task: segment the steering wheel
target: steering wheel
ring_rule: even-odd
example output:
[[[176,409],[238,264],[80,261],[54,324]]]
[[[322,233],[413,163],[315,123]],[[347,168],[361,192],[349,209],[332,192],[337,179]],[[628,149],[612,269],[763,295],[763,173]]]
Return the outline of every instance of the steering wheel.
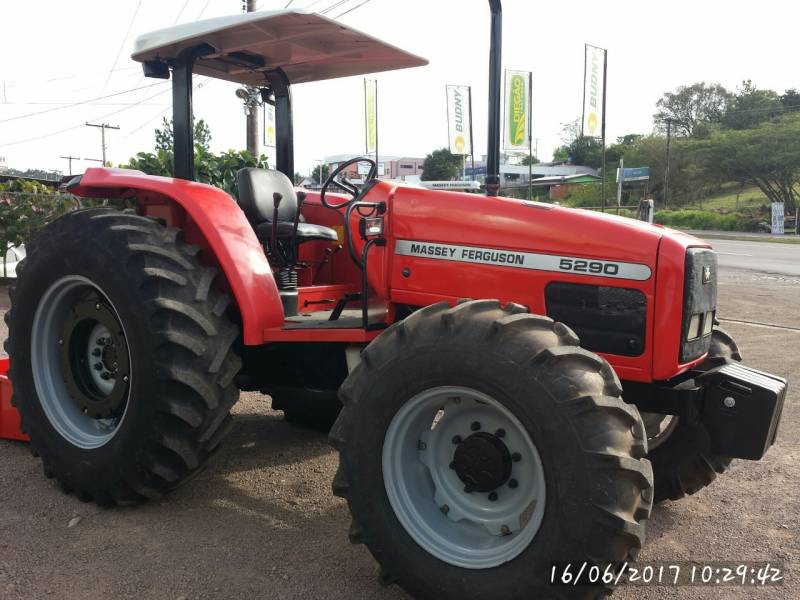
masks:
[[[359,188],[345,178],[339,181],[335,180],[336,176],[345,170],[350,165],[361,162],[367,162],[372,165],[367,175],[367,180],[373,180],[377,173],[377,164],[374,160],[364,157],[355,157],[341,164],[328,176],[321,189],[320,194],[320,200],[323,205],[330,209],[339,209],[353,202],[360,194]],[[326,200],[326,193],[331,184],[335,184],[348,192],[352,198],[337,205],[330,203]]]

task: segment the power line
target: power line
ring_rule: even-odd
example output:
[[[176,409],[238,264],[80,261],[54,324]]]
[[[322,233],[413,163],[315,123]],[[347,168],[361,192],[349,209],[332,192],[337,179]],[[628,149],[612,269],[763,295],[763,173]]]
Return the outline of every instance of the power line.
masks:
[[[363,6],[369,2],[371,1],[369,0],[364,0],[359,4],[345,11],[334,17],[334,21],[345,15]]]
[[[30,117],[65,109],[94,102],[145,89],[164,84],[164,81],[160,81],[152,84],[137,87],[115,93],[79,101],[74,103],[25,114],[0,120],[0,123],[2,123],[19,120]]]
[[[199,20],[206,10],[210,4],[211,0],[207,0],[203,7],[197,15],[195,19],[195,20]]]
[[[185,0],[184,4],[183,5],[177,15],[173,23],[173,25],[177,24],[178,21],[182,15],[190,1],[191,0]]]
[[[348,2],[350,1],[348,0],[339,0],[338,2],[334,2],[333,4],[322,10],[318,13],[323,15]]]
[[[29,138],[12,142],[8,142],[0,143],[0,147],[19,145],[30,142],[48,138],[85,126],[85,123],[80,123],[63,129]],[[131,109],[134,106],[127,106],[93,119],[95,121],[101,121],[109,117]],[[157,93],[143,100],[143,103],[172,90],[168,88]]]
[[[157,119],[166,115],[172,107],[168,105],[168,107],[158,112],[155,116],[151,117],[130,131],[123,139],[127,139]],[[195,91],[214,81],[213,79],[207,78],[194,85],[194,91]]]
[[[109,71],[102,89],[105,90],[112,76],[113,71],[116,67],[125,46],[125,42],[126,42],[139,11],[142,4],[143,0],[139,0],[127,27],[126,32],[122,39],[118,52],[110,70]]]

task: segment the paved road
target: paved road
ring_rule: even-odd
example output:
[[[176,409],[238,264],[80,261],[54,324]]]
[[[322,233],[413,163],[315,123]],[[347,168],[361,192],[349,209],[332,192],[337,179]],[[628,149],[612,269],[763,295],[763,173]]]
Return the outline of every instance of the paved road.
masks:
[[[710,241],[717,253],[720,267],[727,269],[754,271],[768,274],[800,277],[800,245],[774,243],[739,241],[714,239]]]

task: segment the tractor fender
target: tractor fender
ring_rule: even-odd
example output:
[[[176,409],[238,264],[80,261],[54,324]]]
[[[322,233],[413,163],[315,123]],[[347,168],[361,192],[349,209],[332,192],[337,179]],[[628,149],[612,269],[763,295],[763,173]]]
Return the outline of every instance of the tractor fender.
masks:
[[[137,170],[110,168],[89,168],[81,177],[70,182],[67,187],[70,192],[78,196],[100,198],[123,198],[135,201],[142,214],[164,217],[168,225],[185,229],[188,241],[207,248],[213,255],[213,260],[220,268],[233,294],[241,316],[244,345],[256,345],[264,343],[264,329],[282,327],[284,320],[284,313],[272,271],[261,245],[240,207],[226,192],[212,186],[180,179],[147,175]]]

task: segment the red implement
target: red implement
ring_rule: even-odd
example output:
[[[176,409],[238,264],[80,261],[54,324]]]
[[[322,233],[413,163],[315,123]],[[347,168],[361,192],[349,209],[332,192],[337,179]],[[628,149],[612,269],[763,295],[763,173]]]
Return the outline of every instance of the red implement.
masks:
[[[28,441],[29,437],[20,431],[20,419],[19,414],[16,409],[11,404],[12,386],[7,374],[9,366],[9,359],[0,359],[0,439],[8,439],[13,440]]]

